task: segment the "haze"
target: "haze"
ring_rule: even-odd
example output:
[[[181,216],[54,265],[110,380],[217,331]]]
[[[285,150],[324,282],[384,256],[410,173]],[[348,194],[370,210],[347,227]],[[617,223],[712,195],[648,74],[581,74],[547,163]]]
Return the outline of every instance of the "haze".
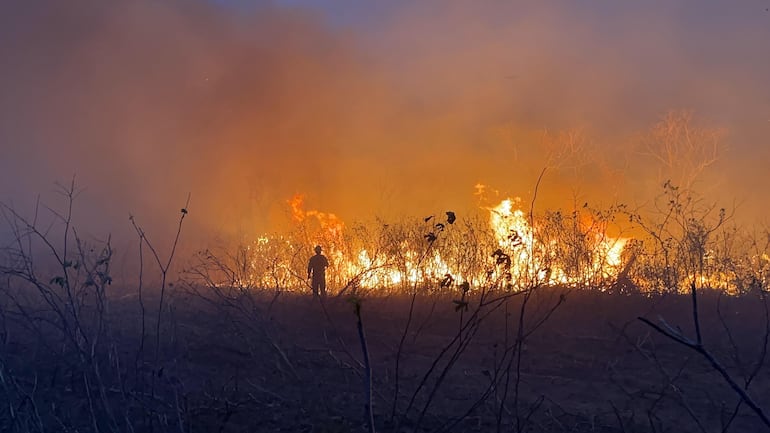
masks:
[[[94,233],[130,234],[129,213],[157,231],[170,231],[190,192],[192,233],[201,237],[258,233],[274,229],[284,216],[288,198],[305,193],[307,206],[340,215],[345,220],[475,207],[474,186],[480,182],[507,195],[529,196],[541,169],[550,167],[542,186],[544,205],[569,206],[575,198],[597,202],[642,202],[655,195],[666,173],[638,148],[652,127],[672,110],[690,111],[694,127],[717,131],[724,149],[717,162],[698,177],[697,188],[716,200],[740,203],[742,214],[761,220],[766,210],[767,161],[770,156],[770,1],[562,1],[546,2],[452,1],[394,2],[377,6],[354,1],[292,2],[165,1],[9,0],[0,9],[0,200],[27,209],[38,194],[51,201],[54,181],[68,182],[73,175],[85,190],[78,200],[78,216]],[[568,141],[577,152],[553,159]]]

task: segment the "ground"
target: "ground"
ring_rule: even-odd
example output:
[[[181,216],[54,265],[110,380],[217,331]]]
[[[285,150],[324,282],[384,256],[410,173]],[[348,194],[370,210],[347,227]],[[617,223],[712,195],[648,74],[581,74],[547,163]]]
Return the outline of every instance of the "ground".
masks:
[[[693,336],[691,300],[688,296],[607,295],[600,292],[543,290],[528,300],[524,318],[525,338],[518,358],[516,340],[523,296],[515,296],[478,322],[473,319],[478,299],[471,296],[468,311],[456,310],[455,295],[439,294],[417,296],[408,330],[410,295],[364,296],[359,298],[363,328],[371,362],[374,422],[377,431],[499,431],[572,432],[723,431],[739,397],[699,354],[661,335],[637,319],[641,315],[657,322],[659,318]],[[0,408],[0,426],[5,431],[36,431],[19,427],[26,402],[34,402],[42,424],[79,426],[79,431],[134,431],[233,432],[333,432],[366,431],[365,369],[353,301],[345,297],[318,300],[303,294],[264,292],[206,300],[179,287],[167,294],[160,329],[160,350],[154,354],[158,296],[145,296],[145,343],[141,342],[141,312],[136,295],[125,295],[111,300],[109,345],[116,352],[100,360],[103,398],[89,396],[77,372],[92,371],[43,348],[23,319],[6,304],[6,336],[3,348],[4,395],[16,412]],[[742,387],[759,359],[766,339],[763,304],[759,297],[723,298],[704,293],[699,306],[704,343]],[[748,432],[768,430],[754,412],[742,404],[727,431]],[[761,367],[748,388],[750,396],[764,408],[770,401],[770,369]]]

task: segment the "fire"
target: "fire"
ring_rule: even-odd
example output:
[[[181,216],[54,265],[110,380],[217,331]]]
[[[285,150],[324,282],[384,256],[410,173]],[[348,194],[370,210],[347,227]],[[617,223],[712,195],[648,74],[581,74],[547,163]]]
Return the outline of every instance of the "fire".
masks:
[[[504,199],[496,207],[490,208],[490,225],[499,245],[503,250],[508,249],[512,260],[511,278],[515,281],[522,281],[527,284],[559,284],[577,286],[610,278],[618,273],[622,264],[622,253],[628,239],[611,237],[606,234],[606,226],[579,221],[572,229],[583,237],[585,250],[591,252],[591,257],[581,263],[568,266],[560,255],[562,249],[556,239],[549,239],[545,228],[535,227],[534,216],[528,216],[520,207],[521,199]],[[591,218],[582,216],[585,221]]]
[[[489,208],[490,214],[490,225],[501,247],[507,247],[513,244],[523,244],[531,247],[533,243],[533,233],[532,228],[524,212],[520,209],[515,208],[520,204],[520,198],[514,199],[506,199],[502,201],[495,207]]]
[[[314,210],[304,210],[304,194],[297,194],[287,201],[291,210],[293,221],[300,223],[309,218],[315,220],[326,234],[326,236],[318,239],[319,242],[331,238],[337,240],[341,238],[345,227],[344,222],[333,213],[327,213]]]
[[[516,291],[539,286],[561,286],[599,290],[654,292],[688,291],[691,284],[737,294],[765,287],[770,273],[770,257],[767,246],[754,241],[752,254],[734,260],[733,243],[713,242],[701,251],[682,250],[682,244],[668,243],[661,246],[661,239],[641,236],[630,238],[613,235],[628,229],[614,221],[617,215],[624,215],[622,206],[595,211],[586,205],[567,212],[547,211],[537,214],[523,210],[521,198],[506,198],[491,206],[479,206],[480,215],[457,216],[452,212],[396,223],[347,224],[335,214],[305,208],[304,196],[296,195],[287,201],[293,228],[289,233],[262,236],[248,243],[234,254],[230,250],[218,257],[205,250],[202,258],[213,270],[205,279],[217,285],[246,289],[307,290],[307,262],[315,245],[321,245],[330,263],[326,284],[332,293],[362,289],[388,292],[424,290],[498,290]],[[477,195],[484,195],[484,186],[477,185]]]
[[[489,213],[487,226],[479,228],[478,244],[463,244],[464,234],[452,240],[444,239],[453,231],[469,229],[453,225],[456,219],[425,218],[423,226],[409,230],[383,225],[375,234],[358,227],[348,228],[342,220],[333,213],[305,209],[304,195],[298,194],[286,201],[297,230],[293,235],[279,241],[269,236],[262,237],[247,249],[252,258],[249,270],[254,274],[271,274],[245,276],[242,280],[261,285],[270,280],[275,286],[300,287],[306,261],[313,245],[322,245],[330,263],[329,286],[341,290],[364,288],[387,290],[409,290],[434,287],[452,288],[465,284],[473,288],[504,282],[507,289],[515,290],[536,284],[584,286],[591,282],[616,276],[622,262],[621,256],[627,239],[608,237],[601,226],[584,229],[592,255],[590,260],[580,262],[581,270],[571,269],[561,256],[557,240],[548,238],[547,226],[538,226],[533,217],[522,210],[520,198],[505,199],[495,206],[481,208]],[[290,250],[271,262],[260,255],[268,254],[277,255],[277,247],[282,245]]]

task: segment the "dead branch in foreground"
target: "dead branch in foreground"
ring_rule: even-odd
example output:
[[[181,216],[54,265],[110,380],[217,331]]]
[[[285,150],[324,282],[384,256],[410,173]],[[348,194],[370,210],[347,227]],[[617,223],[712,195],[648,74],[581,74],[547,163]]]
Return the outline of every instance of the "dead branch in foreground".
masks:
[[[741,387],[720,362],[704,347],[700,327],[700,320],[698,315],[697,290],[694,281],[691,285],[691,295],[692,301],[693,319],[696,335],[695,341],[686,336],[680,331],[674,328],[670,325],[661,317],[659,320],[660,324],[656,324],[644,317],[638,317],[639,320],[651,327],[659,333],[676,342],[691,349],[699,354],[709,362],[713,369],[720,373],[720,374],[746,405],[750,407],[768,428],[770,428],[770,418],[749,394],[747,390]]]

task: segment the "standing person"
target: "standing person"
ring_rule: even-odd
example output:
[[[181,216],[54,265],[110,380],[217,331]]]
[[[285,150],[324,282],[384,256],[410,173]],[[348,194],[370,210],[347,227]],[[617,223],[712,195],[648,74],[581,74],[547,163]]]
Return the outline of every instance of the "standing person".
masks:
[[[316,254],[309,259],[308,266],[308,280],[312,277],[311,286],[314,296],[318,296],[320,291],[321,296],[326,297],[326,288],[325,271],[329,264],[326,256],[322,255],[322,247],[318,244],[314,249]]]

